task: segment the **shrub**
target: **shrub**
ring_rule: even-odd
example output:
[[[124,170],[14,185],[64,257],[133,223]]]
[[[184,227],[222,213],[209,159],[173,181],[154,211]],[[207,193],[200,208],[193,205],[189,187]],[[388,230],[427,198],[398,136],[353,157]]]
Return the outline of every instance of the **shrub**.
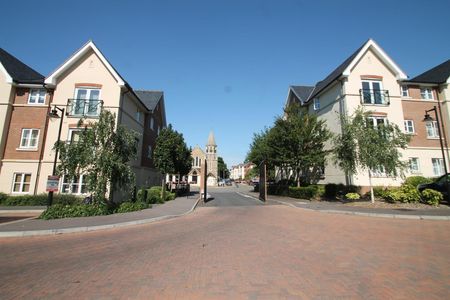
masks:
[[[347,193],[345,196],[346,199],[351,200],[358,200],[360,199],[360,195],[357,193]]]
[[[8,195],[4,193],[0,193],[0,205],[4,205],[3,203],[8,197]]]
[[[313,185],[317,187],[317,195],[315,196],[321,197],[325,195],[325,185],[322,184],[318,185]]]
[[[420,194],[416,188],[410,185],[406,184],[399,188],[394,188],[386,191],[384,198],[387,202],[393,203],[397,202],[406,203],[412,203],[419,202],[420,200]]]
[[[120,206],[114,211],[117,213],[123,213],[137,211],[151,207],[148,203],[140,201],[132,202],[128,201],[120,204]]]
[[[267,193],[271,195],[276,195],[287,196],[289,193],[289,186],[285,185],[275,184],[269,184],[267,187]]]
[[[82,204],[78,205],[69,205],[55,204],[50,207],[42,213],[39,217],[41,219],[46,219],[44,220],[52,219],[56,219],[74,217],[82,217],[91,216],[106,215],[111,213],[111,211],[106,204],[92,204],[86,205]]]
[[[430,189],[426,189],[422,191],[422,201],[427,204],[437,206],[443,199],[443,194],[438,191],[437,191]]]
[[[325,191],[324,192],[325,197],[330,198],[335,198],[337,196],[338,190],[338,186],[337,184],[329,183],[331,184],[326,184],[324,188]]]
[[[409,177],[405,180],[404,185],[410,185],[414,187],[417,187],[419,184],[430,183],[432,182],[432,180],[428,178],[421,176],[412,176],[410,177]]]
[[[303,199],[310,199],[316,197],[318,190],[316,186],[308,186],[306,187],[289,187],[289,196],[294,198]]]
[[[169,201],[174,200],[176,197],[176,193],[172,192],[167,192],[166,195],[166,199],[164,200]]]
[[[373,187],[374,197],[379,198],[385,198],[386,195],[389,190],[386,187],[382,186],[375,186]],[[370,194],[370,190],[368,193]]]

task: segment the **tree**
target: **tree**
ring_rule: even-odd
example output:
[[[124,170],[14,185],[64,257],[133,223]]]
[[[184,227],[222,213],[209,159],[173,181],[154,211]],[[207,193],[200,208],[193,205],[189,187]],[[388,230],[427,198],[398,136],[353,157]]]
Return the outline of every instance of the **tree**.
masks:
[[[358,173],[358,168],[368,172],[371,197],[371,201],[374,202],[373,188],[372,183],[372,172],[375,170],[382,170],[386,175],[395,177],[402,176],[407,164],[401,160],[401,154],[399,149],[405,149],[410,139],[409,135],[403,133],[396,124],[389,123],[375,124],[370,119],[371,111],[364,112],[360,106],[351,117],[341,117],[342,133],[334,138],[334,156],[335,164],[351,175]]]
[[[325,120],[319,120],[316,115],[308,114],[307,111],[298,104],[291,104],[285,111],[285,115],[276,119],[274,127],[270,131],[267,141],[269,149],[269,154],[272,158],[274,164],[281,169],[285,169],[285,173],[292,172],[297,185],[300,186],[301,181],[307,184],[316,183],[320,178],[326,159],[326,157],[331,151],[326,149],[325,144],[332,136],[331,132],[326,128]]]
[[[169,126],[161,131],[156,140],[156,144],[153,156],[155,166],[157,167],[160,172],[164,175],[162,181],[162,197],[165,198],[165,174],[178,174],[181,176],[188,174],[191,168],[192,164],[191,150],[187,147],[182,134],[174,130],[169,123]]]
[[[218,170],[219,176],[222,176],[222,178],[228,178],[229,174],[229,172],[227,166],[222,157],[218,157]]]
[[[99,203],[103,201],[112,202],[113,192],[119,188],[123,188],[130,191],[135,181],[135,176],[128,161],[136,158],[137,150],[137,133],[134,132],[121,125],[116,128],[116,115],[107,110],[103,110],[100,114],[98,122],[90,122],[83,125],[84,119],[80,120],[78,126],[84,125],[84,130],[81,131],[78,142],[65,143],[61,141],[55,144],[55,148],[59,148],[60,158],[60,163],[57,169],[58,175],[65,175],[68,180],[72,181],[75,177],[79,178],[82,173],[84,176],[84,180],[87,184],[88,189],[92,194],[94,202]]]
[[[259,133],[254,134],[252,143],[250,144],[250,148],[245,160],[247,162],[252,162],[258,167],[263,160],[268,160],[270,156],[269,153],[270,149],[268,148],[267,141],[270,129],[266,128]]]

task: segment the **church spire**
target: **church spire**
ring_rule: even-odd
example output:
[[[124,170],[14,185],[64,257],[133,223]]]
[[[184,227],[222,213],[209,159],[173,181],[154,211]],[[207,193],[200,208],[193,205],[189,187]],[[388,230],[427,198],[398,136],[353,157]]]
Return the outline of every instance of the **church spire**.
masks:
[[[208,140],[207,146],[217,146],[215,140],[215,139],[213,131],[211,131],[209,135]]]

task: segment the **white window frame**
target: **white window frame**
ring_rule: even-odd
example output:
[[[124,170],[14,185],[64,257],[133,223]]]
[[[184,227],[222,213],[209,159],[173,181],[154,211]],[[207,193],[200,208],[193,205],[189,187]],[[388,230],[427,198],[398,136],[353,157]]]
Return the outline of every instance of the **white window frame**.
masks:
[[[442,158],[432,158],[432,163],[433,175],[436,176],[440,176],[444,174],[445,170],[443,160]]]
[[[411,174],[417,174],[421,173],[420,170],[420,161],[418,157],[410,157],[409,160],[409,170]],[[412,168],[413,164],[413,161],[415,161],[415,163],[416,169]]]
[[[412,120],[404,120],[404,123],[405,133],[410,134],[415,134],[415,132],[414,121]]]
[[[409,87],[406,85],[402,85],[400,86],[401,96],[404,97],[409,97]]]
[[[30,89],[29,91],[28,104],[33,105],[45,105],[46,92],[45,89]],[[37,92],[38,94],[33,96],[33,92]],[[42,92],[45,94],[41,97],[40,93]],[[34,98],[34,102],[32,101]],[[42,101],[42,102],[40,101],[41,99]]]
[[[373,125],[376,130],[378,126],[378,124],[377,120],[378,120],[382,119],[385,126],[386,125],[388,124],[387,117],[385,116],[370,116],[366,119],[369,119],[373,121]]]
[[[432,88],[424,87],[422,88],[420,88],[421,99],[428,100],[434,100],[433,92]]]
[[[154,120],[153,116],[150,117],[150,121],[149,128],[152,130],[154,130],[153,126],[154,128]]]
[[[79,128],[69,128],[69,130],[67,138],[67,143],[71,143],[72,141],[74,131],[75,132],[82,132],[83,129]]]
[[[78,183],[74,183],[73,181],[67,183],[63,183],[66,177],[65,175],[61,177],[60,192],[61,194],[65,194],[82,195],[88,194],[88,193],[87,189],[85,193],[81,193],[83,186],[87,188],[87,186],[85,182],[85,176],[86,175],[83,174],[79,175],[79,179]],[[77,185],[77,190],[74,194],[72,191],[73,185]]]
[[[385,170],[386,169],[382,166],[381,166],[376,169],[372,169],[372,171],[371,169],[372,177],[387,177]]]
[[[366,79],[361,81],[361,85],[363,92],[363,96],[364,98],[364,90],[365,90],[363,85],[364,83],[368,83],[370,88],[368,89],[370,92],[370,103],[365,103],[363,98],[363,102],[366,105],[384,105],[388,104],[386,102],[385,95],[383,94],[384,88],[383,90],[383,85],[382,80],[372,80]],[[375,103],[375,97],[373,85],[375,83],[379,83],[380,89],[379,88],[381,98],[383,103]]]
[[[13,175],[13,181],[11,191],[14,194],[29,194],[30,192],[31,186],[31,181],[32,173],[19,172],[15,172]],[[27,174],[28,175],[30,176],[30,182],[28,183],[27,183],[24,181]],[[19,191],[14,191],[14,188],[17,183],[18,183],[20,184]],[[28,184],[29,188],[28,191],[23,191],[25,184]],[[17,175],[22,175],[21,180],[20,182],[17,181]]]
[[[432,139],[437,139],[440,137],[439,134],[439,130],[437,126],[437,121],[428,121],[427,120],[426,125],[427,138]]]
[[[100,115],[100,111],[101,109],[99,106],[100,101],[101,97],[101,88],[85,87],[83,87],[79,86],[81,87],[76,87],[74,93],[74,98],[76,101],[80,100],[84,100],[88,102],[90,102],[87,100],[91,100],[90,97],[92,91],[99,91],[98,98],[98,99],[94,101],[98,101],[97,104],[97,109],[95,114],[89,114],[89,104],[84,103],[84,107],[83,112],[82,114],[78,114],[74,113],[75,103],[71,106],[73,106],[71,116],[80,116],[97,117]],[[77,95],[79,90],[87,90],[86,99],[77,98]]]
[[[148,149],[146,150],[148,150],[147,155],[147,157],[151,159],[152,157],[152,146],[150,145],[148,145]]]
[[[135,116],[136,121],[140,123],[142,118],[142,112],[139,110],[137,110]]]
[[[40,129],[32,128],[23,128],[22,130],[20,142],[19,147],[19,149],[37,149],[39,144]],[[32,146],[31,143],[31,137],[34,131],[37,131],[36,144]],[[28,138],[26,140],[26,145],[23,145],[24,136],[25,132],[29,132]]]
[[[320,110],[320,100],[318,98],[314,98],[313,101],[313,107],[314,111]]]

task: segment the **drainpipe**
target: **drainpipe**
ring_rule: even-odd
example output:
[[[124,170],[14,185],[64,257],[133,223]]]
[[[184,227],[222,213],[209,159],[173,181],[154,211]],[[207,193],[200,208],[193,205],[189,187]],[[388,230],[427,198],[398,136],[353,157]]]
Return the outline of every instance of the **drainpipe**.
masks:
[[[47,106],[46,118],[43,137],[40,153],[39,155],[38,166],[36,177],[34,190],[33,194],[35,195],[37,194],[38,184],[39,182],[42,165],[42,163],[45,147],[47,134],[48,132],[49,118],[49,114],[53,100],[53,95],[54,90],[48,89],[44,83],[44,87],[49,94],[49,102]]]
[[[438,105],[439,115],[441,122],[442,136],[443,134],[445,148],[446,150],[447,158],[447,162],[449,162],[449,157],[448,148],[447,137],[445,131],[444,119],[442,116],[441,101],[440,103],[439,94],[440,88],[438,84],[438,87],[436,91]]]

